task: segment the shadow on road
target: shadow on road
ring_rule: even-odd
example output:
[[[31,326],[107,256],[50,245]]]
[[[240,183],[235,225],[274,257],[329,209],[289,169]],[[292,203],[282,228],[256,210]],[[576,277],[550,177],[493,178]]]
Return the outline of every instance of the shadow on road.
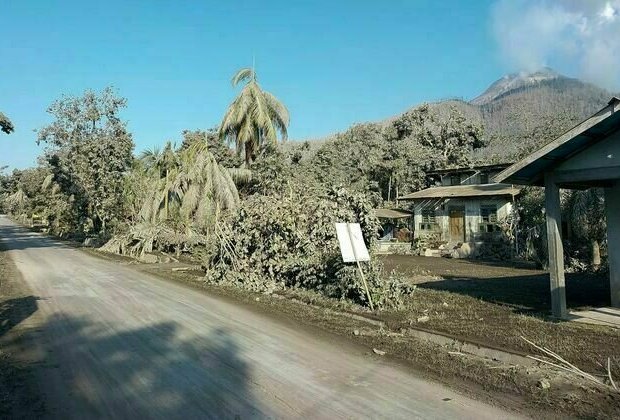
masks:
[[[4,245],[11,250],[20,250],[32,248],[65,247],[66,245],[49,237],[30,231],[24,227],[13,224],[6,224],[0,223],[0,240],[4,239]]]
[[[33,296],[26,296],[5,300],[0,302],[0,337],[4,336],[7,332],[34,313],[37,309],[37,298]]]
[[[44,359],[36,362],[37,387],[44,390],[49,418],[232,418],[260,415],[247,384],[249,372],[246,363],[240,358],[239,349],[232,335],[226,329],[215,329],[206,337],[183,338],[174,322],[161,323],[142,328],[116,331],[107,323],[94,322],[87,319],[59,315],[34,332],[33,342],[44,343]]]

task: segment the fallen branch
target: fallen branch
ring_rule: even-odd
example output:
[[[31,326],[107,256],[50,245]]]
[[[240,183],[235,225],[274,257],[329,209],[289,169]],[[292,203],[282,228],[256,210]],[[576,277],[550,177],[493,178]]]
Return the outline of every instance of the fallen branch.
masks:
[[[591,375],[588,374],[581,371],[575,371],[574,369],[568,368],[546,360],[532,356],[528,355],[527,357],[533,360],[546,364],[571,373],[576,374],[584,378],[594,382],[600,385],[604,385],[604,383]]]
[[[162,253],[163,254],[170,258],[173,262],[177,262],[178,264],[179,260],[178,259],[171,255],[165,252],[161,251]]]
[[[613,388],[617,391],[618,391],[618,388],[615,383],[612,377],[611,370],[611,361],[609,357],[608,356],[607,367],[607,372],[609,380]]]
[[[539,358],[532,356],[526,356],[529,358],[540,362],[546,364],[553,366],[562,370],[575,374],[600,385],[605,385],[604,382],[597,378],[595,376],[583,371],[567,361],[556,353],[546,348],[537,345],[523,336],[521,336],[522,339],[537,349],[556,360],[556,361],[560,363],[555,363]]]
[[[557,354],[548,349],[545,348],[537,345],[524,337],[520,337],[524,340],[536,348],[542,351],[557,360],[563,363],[568,366],[568,367],[577,371],[584,375],[590,376],[594,378],[593,376],[583,371],[570,363],[561,357]]]

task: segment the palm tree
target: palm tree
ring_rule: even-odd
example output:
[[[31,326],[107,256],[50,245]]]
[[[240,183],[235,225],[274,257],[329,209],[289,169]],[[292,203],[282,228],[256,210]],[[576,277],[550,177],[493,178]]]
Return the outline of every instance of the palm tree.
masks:
[[[9,118],[5,116],[1,111],[0,113],[0,130],[7,134],[9,134],[14,131],[14,127],[12,123]]]
[[[190,224],[200,229],[207,229],[213,225],[222,211],[233,208],[238,204],[239,198],[235,184],[228,170],[219,165],[205,144],[198,142],[179,153],[179,164],[169,174],[169,179],[162,178],[153,190],[141,209],[140,214],[143,220],[154,223],[168,218],[168,212],[165,208],[168,196],[173,201],[177,212],[182,221]]]
[[[5,198],[5,203],[13,215],[21,216],[25,209],[27,205],[28,201],[28,197],[20,185],[17,190],[12,194]]]
[[[287,108],[274,96],[270,93],[261,89],[258,83],[254,69],[244,68],[236,73],[232,79],[233,88],[245,81],[245,85],[238,96],[229,107],[223,119],[219,129],[219,135],[236,144],[238,154],[244,153],[246,165],[248,165],[254,160],[259,149],[267,144],[277,145],[277,132],[280,131],[283,142],[287,137],[287,128],[289,124],[289,114]]]
[[[158,148],[154,148],[151,150],[146,150],[141,153],[140,159],[143,163],[148,174],[152,174],[157,177],[157,180],[164,180],[164,185],[168,184],[171,171],[178,167],[179,163],[177,155],[171,142],[169,140],[162,151]],[[164,198],[164,218],[168,218],[169,208],[169,197],[167,194]]]

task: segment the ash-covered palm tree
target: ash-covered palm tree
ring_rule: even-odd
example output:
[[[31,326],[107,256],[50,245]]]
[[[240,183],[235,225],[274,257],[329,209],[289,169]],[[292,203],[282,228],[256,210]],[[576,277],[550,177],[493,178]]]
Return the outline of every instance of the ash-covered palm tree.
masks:
[[[11,214],[18,216],[21,216],[25,209],[27,205],[28,201],[28,197],[24,191],[20,186],[14,193],[10,195],[5,198],[5,204],[8,208]]]
[[[238,204],[239,198],[237,189],[228,170],[219,165],[208,149],[206,144],[198,142],[178,154],[179,164],[169,173],[169,180],[162,178],[144,204],[140,212],[142,219],[148,222],[155,223],[167,219],[169,215],[165,207],[168,196],[173,203],[173,210],[180,220],[201,229],[207,229],[214,224],[222,211],[233,208]]]
[[[7,134],[9,134],[14,131],[14,127],[10,119],[7,117],[1,112],[0,113],[0,130]]]
[[[163,181],[164,186],[165,185],[169,184],[171,171],[175,170],[179,165],[179,160],[173,146],[169,140],[162,151],[156,147],[151,150],[146,150],[141,153],[140,159],[144,165],[147,174],[155,176],[158,181]],[[164,218],[168,218],[169,208],[169,197],[167,194],[164,198],[164,204],[163,208],[164,212]]]
[[[268,144],[276,145],[278,141],[277,135],[279,131],[284,142],[287,137],[287,130],[289,123],[289,114],[287,108],[272,94],[260,88],[254,69],[244,68],[236,73],[232,79],[232,84],[235,88],[240,83],[246,82],[238,97],[232,102],[225,115],[219,129],[219,135],[236,144],[237,153],[244,155],[246,165],[250,164],[255,158],[260,148]]]
[[[145,150],[141,153],[139,158],[143,163],[147,171],[155,173],[161,178],[165,178],[167,173],[168,175],[172,169],[178,166],[178,158],[175,152],[174,147],[169,140],[161,151],[158,147],[149,150]]]

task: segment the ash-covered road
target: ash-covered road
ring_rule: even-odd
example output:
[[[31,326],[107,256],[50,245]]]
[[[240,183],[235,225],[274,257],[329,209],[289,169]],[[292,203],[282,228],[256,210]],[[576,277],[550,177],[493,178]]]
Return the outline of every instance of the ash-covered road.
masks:
[[[0,217],[0,239],[17,266],[36,301],[36,309],[31,317],[23,321],[32,342],[36,344],[36,379],[42,392],[48,418],[184,418],[384,418],[459,418],[494,419],[515,417],[510,414],[460,395],[444,387],[417,377],[384,359],[368,356],[367,350],[340,340],[314,336],[307,331],[177,284],[161,280],[119,264],[99,259],[18,226],[5,217]]]

